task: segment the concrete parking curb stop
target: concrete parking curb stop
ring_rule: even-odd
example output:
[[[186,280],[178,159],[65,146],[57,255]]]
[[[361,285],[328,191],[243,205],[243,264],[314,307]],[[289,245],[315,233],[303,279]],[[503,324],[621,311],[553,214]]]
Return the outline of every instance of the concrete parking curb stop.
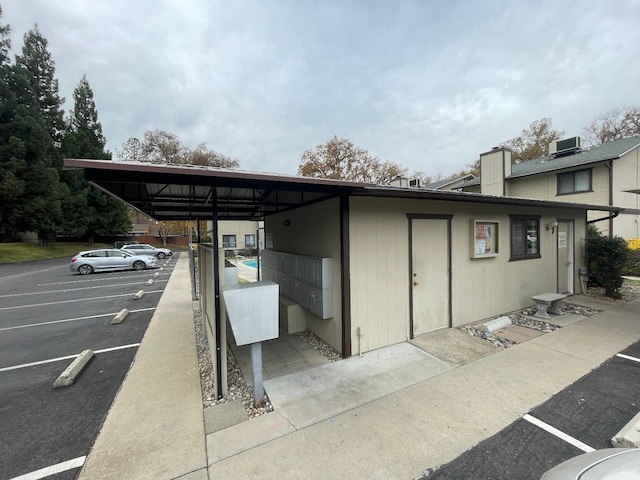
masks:
[[[95,356],[94,352],[88,348],[82,352],[62,373],[54,382],[53,388],[59,388],[72,385],[75,381],[75,379]]]
[[[146,285],[153,285],[154,282],[153,279],[149,279],[146,283]]]
[[[611,442],[614,447],[627,448],[636,448],[640,446],[640,413],[638,413],[612,438]]]
[[[145,293],[144,290],[140,290],[134,295],[134,299],[139,299],[143,297]]]
[[[111,324],[119,324],[123,322],[129,314],[129,310],[125,308],[126,309],[123,309],[112,319]]]

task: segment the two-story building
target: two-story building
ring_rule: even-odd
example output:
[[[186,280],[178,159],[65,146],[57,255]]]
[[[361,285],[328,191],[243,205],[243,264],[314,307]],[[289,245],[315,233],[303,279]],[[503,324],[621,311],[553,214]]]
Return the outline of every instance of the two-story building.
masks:
[[[580,136],[551,143],[549,156],[514,164],[509,149],[495,148],[480,155],[480,176],[476,178],[463,177],[463,182],[451,180],[425,185],[427,189],[464,191],[492,195],[591,204],[624,208],[623,212],[602,217],[602,212],[590,211],[588,217],[603,233],[629,238],[640,238],[640,150],[640,135],[589,147],[582,147]]]

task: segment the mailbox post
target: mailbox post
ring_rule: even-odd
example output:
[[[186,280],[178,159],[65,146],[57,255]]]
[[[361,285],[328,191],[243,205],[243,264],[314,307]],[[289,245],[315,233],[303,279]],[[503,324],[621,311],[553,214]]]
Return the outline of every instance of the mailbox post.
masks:
[[[251,345],[251,357],[254,393],[254,404],[258,404],[264,396],[261,342],[278,337],[278,299],[279,291],[278,284],[271,281],[256,282],[225,286],[222,291],[228,317],[237,345]]]

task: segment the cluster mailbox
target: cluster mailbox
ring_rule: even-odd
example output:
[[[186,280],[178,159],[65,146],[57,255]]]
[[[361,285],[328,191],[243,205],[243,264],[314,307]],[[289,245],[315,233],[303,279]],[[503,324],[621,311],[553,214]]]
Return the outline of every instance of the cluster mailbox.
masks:
[[[280,286],[280,294],[293,301],[301,307],[319,317],[324,319],[333,318],[332,258],[327,258],[307,256],[269,250],[265,250],[262,254],[262,270],[263,278],[277,282]]]

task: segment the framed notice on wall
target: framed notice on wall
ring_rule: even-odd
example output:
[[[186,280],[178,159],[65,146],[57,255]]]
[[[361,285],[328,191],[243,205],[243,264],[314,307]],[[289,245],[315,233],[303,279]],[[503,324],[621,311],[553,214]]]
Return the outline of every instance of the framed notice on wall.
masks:
[[[471,241],[470,258],[488,258],[497,256],[499,253],[499,222],[490,220],[482,220],[474,219],[470,221]]]

